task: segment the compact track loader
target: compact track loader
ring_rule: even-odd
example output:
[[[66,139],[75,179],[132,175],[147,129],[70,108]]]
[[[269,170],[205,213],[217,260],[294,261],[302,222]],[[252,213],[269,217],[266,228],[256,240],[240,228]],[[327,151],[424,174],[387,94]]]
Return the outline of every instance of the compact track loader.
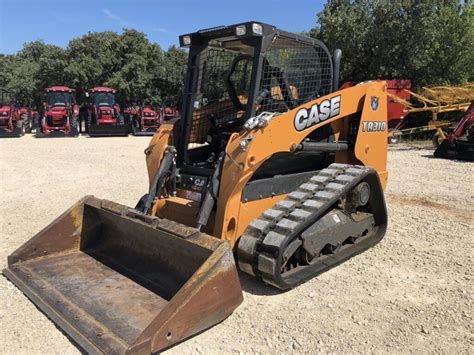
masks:
[[[251,22],[204,30],[180,37],[181,46],[190,47],[181,118],[176,124],[161,124],[145,151],[149,177],[149,190],[133,208],[87,196],[10,256],[4,274],[82,347],[92,353],[147,353],[162,350],[223,320],[243,301],[235,262],[245,272],[281,289],[292,288],[370,248],[383,238],[387,225],[387,214],[383,193],[387,180],[387,111],[386,85],[382,82],[363,83],[337,92],[340,50],[331,55],[325,45],[316,40],[283,31],[263,23]]]

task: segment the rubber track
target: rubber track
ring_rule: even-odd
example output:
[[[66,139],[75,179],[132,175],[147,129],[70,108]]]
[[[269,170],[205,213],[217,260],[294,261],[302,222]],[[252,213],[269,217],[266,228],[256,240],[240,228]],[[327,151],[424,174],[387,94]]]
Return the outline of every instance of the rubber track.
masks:
[[[370,167],[334,163],[322,170],[308,181],[300,185],[298,189],[288,194],[286,198],[275,205],[249,224],[239,241],[238,250],[238,263],[241,270],[254,276],[260,276],[265,282],[282,289],[290,288],[314,276],[305,275],[301,280],[294,285],[282,284],[280,271],[278,265],[284,248],[297,239],[300,234],[326,212],[341,198],[351,190],[365,177],[371,173],[377,173]]]

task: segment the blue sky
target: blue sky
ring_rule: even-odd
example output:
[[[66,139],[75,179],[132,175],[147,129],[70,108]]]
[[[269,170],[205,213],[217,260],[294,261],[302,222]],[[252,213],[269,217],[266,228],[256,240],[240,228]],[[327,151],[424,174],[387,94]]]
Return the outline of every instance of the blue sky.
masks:
[[[150,40],[159,44],[165,49],[177,42],[178,35],[220,25],[256,20],[269,23],[288,31],[301,31],[310,29],[316,22],[316,13],[323,8],[325,1],[321,0],[213,0],[167,0],[163,1],[139,0],[0,0],[0,53],[7,54],[14,53],[22,47],[23,43],[39,39],[49,43],[65,47],[70,39],[80,36],[90,31],[101,31],[110,30],[120,32],[122,28],[133,28],[145,32]]]

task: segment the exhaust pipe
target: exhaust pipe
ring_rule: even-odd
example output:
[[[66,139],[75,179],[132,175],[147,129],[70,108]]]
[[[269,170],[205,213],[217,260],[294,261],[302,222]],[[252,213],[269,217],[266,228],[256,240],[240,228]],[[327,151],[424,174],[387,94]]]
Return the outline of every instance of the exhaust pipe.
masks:
[[[340,64],[342,55],[342,51],[340,49],[336,49],[333,54],[333,92],[338,90],[339,89],[340,69]]]

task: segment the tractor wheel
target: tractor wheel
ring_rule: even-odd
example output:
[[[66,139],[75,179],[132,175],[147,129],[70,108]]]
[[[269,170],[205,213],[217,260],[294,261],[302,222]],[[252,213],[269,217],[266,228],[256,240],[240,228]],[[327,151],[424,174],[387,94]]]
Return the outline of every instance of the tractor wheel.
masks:
[[[400,143],[401,139],[401,134],[397,134],[398,132],[396,130],[392,129],[393,130],[389,130],[389,134],[392,133],[394,134],[388,138],[388,143],[391,144],[396,144]]]
[[[139,133],[141,129],[139,120],[135,118],[133,119],[132,120],[132,125],[131,123],[132,128],[132,132],[135,136],[138,131]]]
[[[20,137],[25,135],[26,131],[26,129],[25,122],[22,120],[18,120],[16,123],[16,127],[20,129],[19,137],[20,135]]]
[[[89,133],[89,130],[92,123],[92,118],[89,114],[86,119],[85,126],[85,133]]]
[[[31,132],[33,128],[33,119],[31,113],[32,112],[28,112],[26,117],[27,121],[26,133],[31,133]]]
[[[433,146],[435,149],[439,147],[443,140],[440,135],[439,132],[436,132],[433,136],[432,140]],[[444,130],[443,132],[444,136],[448,137],[447,136],[447,134]]]
[[[75,116],[72,116],[70,119],[70,128],[71,130],[69,135],[72,137],[77,137],[79,134],[78,120],[77,119]]]
[[[35,131],[35,135],[37,138],[41,138],[44,137],[44,133],[42,131],[42,118],[41,120],[38,116],[37,125]]]
[[[124,120],[125,124],[127,124],[131,123],[132,120],[131,119],[130,115],[126,114],[128,115],[124,115]]]
[[[78,116],[77,119],[78,134],[79,136],[82,132],[82,120],[80,116]]]

